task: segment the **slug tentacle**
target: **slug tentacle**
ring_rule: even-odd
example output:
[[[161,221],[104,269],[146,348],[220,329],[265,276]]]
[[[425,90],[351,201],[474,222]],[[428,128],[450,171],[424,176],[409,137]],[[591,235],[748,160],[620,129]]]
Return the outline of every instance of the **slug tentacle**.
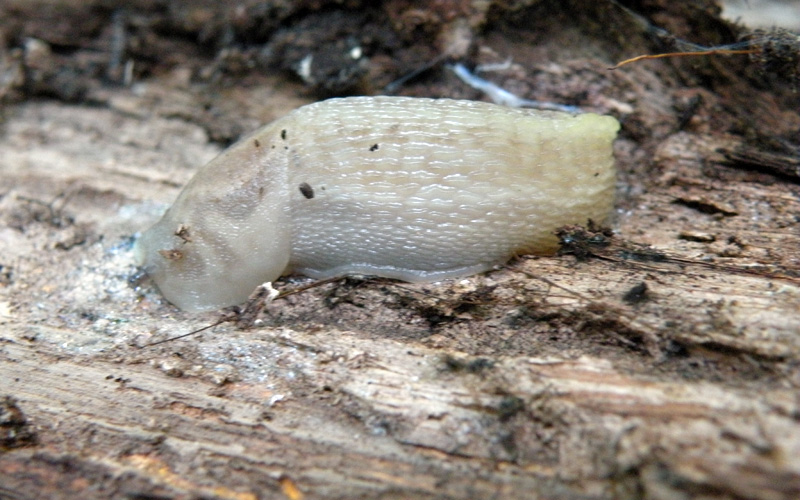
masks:
[[[606,219],[612,209],[615,179],[612,143],[620,126],[613,117],[508,108],[483,102],[395,97],[356,97],[329,100],[305,106],[243,138],[199,171],[161,221],[143,235],[137,244],[138,258],[168,300],[182,309],[194,311],[215,309],[243,302],[257,285],[293,271],[320,278],[356,273],[377,275],[409,281],[432,281],[480,272],[522,253],[550,254],[558,247],[554,231],[564,225]]]

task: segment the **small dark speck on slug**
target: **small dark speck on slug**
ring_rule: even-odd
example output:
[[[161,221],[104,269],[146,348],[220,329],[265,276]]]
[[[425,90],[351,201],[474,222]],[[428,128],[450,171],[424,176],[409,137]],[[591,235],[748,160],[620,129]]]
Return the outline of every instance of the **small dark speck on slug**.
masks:
[[[183,254],[180,250],[174,249],[162,249],[157,252],[168,261],[175,261],[183,259]]]
[[[368,149],[372,152],[373,152],[379,149],[379,145],[377,143],[375,144],[374,144]]]
[[[312,187],[307,183],[304,182],[299,185],[299,189],[303,196],[308,199],[313,199],[314,197],[314,191]]]
[[[186,243],[191,242],[192,240],[190,234],[189,227],[181,223],[176,230],[174,234],[180,238]]]

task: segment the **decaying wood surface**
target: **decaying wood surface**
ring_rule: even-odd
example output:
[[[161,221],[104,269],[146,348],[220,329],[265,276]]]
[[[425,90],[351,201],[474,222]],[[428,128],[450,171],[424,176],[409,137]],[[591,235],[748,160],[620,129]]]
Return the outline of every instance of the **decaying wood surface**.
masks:
[[[0,498],[523,498],[794,499],[800,496],[800,196],[797,43],[787,31],[761,40],[757,54],[642,62],[609,72],[614,62],[643,53],[672,50],[662,33],[708,46],[755,36],[720,19],[713,3],[625,2],[630,12],[611,2],[527,2],[434,2],[424,8],[405,2],[238,2],[238,7],[215,2],[128,2],[123,8],[107,2],[0,2],[0,100],[3,116],[0,159]],[[551,257],[523,256],[502,269],[466,279],[421,286],[359,277],[338,280],[277,300],[247,319],[234,311],[199,315],[184,314],[167,304],[132,264],[131,238],[154,221],[198,168],[241,134],[304,103],[343,93],[391,93],[481,99],[444,65],[453,60],[499,68],[481,75],[524,97],[562,102],[619,117],[623,127],[615,146],[621,176],[613,231],[593,225],[562,228],[562,253]],[[294,276],[275,284],[282,291],[308,283]],[[213,328],[180,340],[157,342],[214,324]]]

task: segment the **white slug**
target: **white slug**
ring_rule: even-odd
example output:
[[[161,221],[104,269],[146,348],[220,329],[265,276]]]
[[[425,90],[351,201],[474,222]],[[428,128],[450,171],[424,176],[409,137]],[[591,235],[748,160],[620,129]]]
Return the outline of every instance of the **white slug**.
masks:
[[[354,97],[333,99],[305,106],[243,138],[197,172],[162,219],[137,240],[136,257],[169,301],[186,311],[204,311],[242,303],[257,286],[292,271],[319,278],[358,273],[421,282],[463,276],[487,270],[517,254],[551,253],[558,247],[554,231],[562,225],[607,219],[613,204],[615,173],[612,145],[620,124],[610,116],[516,109],[475,101],[394,97]]]

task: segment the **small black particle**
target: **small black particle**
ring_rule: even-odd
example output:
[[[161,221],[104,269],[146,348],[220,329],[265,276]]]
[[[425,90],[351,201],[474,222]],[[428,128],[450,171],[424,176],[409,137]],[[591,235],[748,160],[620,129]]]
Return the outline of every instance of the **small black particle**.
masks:
[[[0,401],[0,452],[6,451],[15,448],[19,448],[36,444],[37,440],[37,436],[33,429],[32,425],[17,404],[17,400],[9,396],[5,396]]]
[[[505,422],[511,419],[515,415],[525,409],[525,403],[521,398],[511,395],[507,395],[502,398],[496,409],[500,422]]]
[[[139,288],[147,277],[147,274],[141,270],[137,270],[128,276],[126,280],[129,286],[135,290]]]
[[[286,141],[287,133],[286,129],[282,129],[281,132],[281,139]]]
[[[494,367],[494,362],[487,358],[462,359],[447,355],[443,359],[445,365],[448,370],[455,372],[464,372],[476,374]]]
[[[299,189],[301,193],[305,198],[310,199],[314,198],[314,191],[312,187],[307,183],[304,182],[299,185]]]
[[[643,302],[648,299],[648,288],[645,282],[641,282],[631,288],[625,293],[623,297],[623,301],[630,304],[635,304]]]
[[[373,144],[369,149],[369,151],[373,152],[379,149],[379,145],[376,143],[377,144]]]
[[[611,245],[610,239],[613,233],[609,229],[596,226],[593,221],[589,220],[586,228],[576,225],[561,226],[556,233],[561,245],[557,255],[565,255],[569,254],[574,255],[580,260],[586,260],[591,257],[596,255],[595,252]]]
[[[0,285],[10,285],[13,281],[12,277],[13,275],[11,266],[0,264]]]
[[[258,139],[254,139],[253,143],[256,148],[260,148],[261,144],[259,140]]]

